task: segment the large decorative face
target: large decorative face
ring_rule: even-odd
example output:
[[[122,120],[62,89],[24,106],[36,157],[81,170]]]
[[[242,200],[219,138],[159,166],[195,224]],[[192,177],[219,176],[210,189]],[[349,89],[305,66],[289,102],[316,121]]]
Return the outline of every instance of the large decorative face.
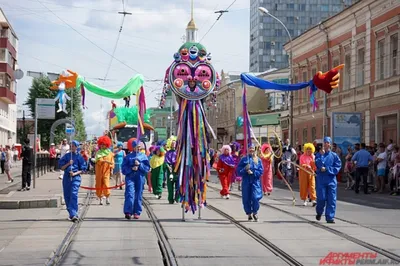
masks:
[[[207,55],[207,50],[201,45],[188,43],[182,46],[178,53],[181,57],[179,62],[177,56],[174,57],[175,61],[170,67],[168,80],[174,93],[182,98],[190,100],[199,100],[208,96],[214,89],[217,83],[218,76],[208,59],[206,63],[205,59]]]

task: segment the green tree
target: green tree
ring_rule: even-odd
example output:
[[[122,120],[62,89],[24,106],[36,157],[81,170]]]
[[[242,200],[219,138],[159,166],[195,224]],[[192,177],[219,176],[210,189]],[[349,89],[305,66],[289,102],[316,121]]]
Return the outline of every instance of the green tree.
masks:
[[[35,78],[33,79],[31,88],[29,90],[27,99],[24,104],[27,105],[33,117],[35,116],[35,98],[55,98],[57,94],[57,90],[50,90],[51,82],[47,77],[42,77],[40,78]],[[75,128],[76,134],[75,138],[81,141],[86,139],[86,135],[82,112],[80,104],[80,95],[78,90],[74,89],[74,91],[68,90],[66,92],[70,97],[73,92],[73,115],[75,122]],[[63,113],[65,112],[56,113],[56,116],[54,120],[45,120],[39,119],[38,124],[37,133],[41,135],[41,143],[42,147],[49,147],[50,135],[50,129],[52,125],[56,120],[64,118],[68,118],[71,111],[71,101],[67,101],[67,108],[68,114]],[[63,138],[66,138],[65,129],[65,125],[61,125],[56,128],[55,132],[55,136],[54,140],[56,144],[60,143]],[[56,111],[58,108],[58,106],[55,102],[54,107]]]

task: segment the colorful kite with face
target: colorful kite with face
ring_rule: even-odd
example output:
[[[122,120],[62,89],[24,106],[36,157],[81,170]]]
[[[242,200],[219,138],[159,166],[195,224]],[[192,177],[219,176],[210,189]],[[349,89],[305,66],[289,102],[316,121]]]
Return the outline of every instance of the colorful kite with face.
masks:
[[[160,105],[161,109],[164,106],[167,93],[171,90],[176,95],[179,105],[179,110],[177,140],[176,148],[177,154],[177,160],[174,171],[178,173],[179,179],[179,186],[180,200],[186,211],[192,210],[194,214],[197,210],[198,206],[202,207],[206,202],[206,181],[209,175],[209,166],[207,160],[207,153],[209,149],[210,137],[216,138],[212,129],[207,121],[204,109],[201,101],[211,94],[215,100],[215,91],[220,87],[220,82],[218,74],[215,70],[211,63],[211,56],[203,45],[196,43],[187,42],[180,47],[177,53],[174,54],[174,61],[166,71],[164,88]]]

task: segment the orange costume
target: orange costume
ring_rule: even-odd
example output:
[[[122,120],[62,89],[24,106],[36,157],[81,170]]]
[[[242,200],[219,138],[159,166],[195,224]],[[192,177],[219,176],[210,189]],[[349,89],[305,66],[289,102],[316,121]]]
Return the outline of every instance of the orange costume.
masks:
[[[97,197],[101,200],[100,204],[102,204],[102,198],[103,196],[107,198],[107,204],[109,204],[108,199],[111,193],[109,188],[109,183],[111,174],[114,168],[114,154],[109,148],[111,145],[111,140],[106,136],[101,136],[97,142],[100,148],[97,152],[95,158],[96,164],[95,162],[96,183],[95,188],[96,186],[96,193]]]
[[[313,205],[315,205],[316,196],[315,181],[314,176],[301,169],[300,168],[299,174],[300,196],[301,200],[303,200],[306,206],[306,201],[308,194],[313,202]],[[315,160],[314,155],[315,149],[314,145],[310,143],[306,143],[304,146],[304,154],[300,158],[300,166],[304,167],[310,172],[316,171]],[[309,156],[307,150],[311,150],[311,154]]]
[[[264,171],[261,177],[261,181],[263,193],[268,195],[272,192],[273,188],[273,175],[272,170],[273,160],[273,155],[271,146],[267,143],[266,143],[262,145],[261,150],[261,156],[260,156],[262,163]]]

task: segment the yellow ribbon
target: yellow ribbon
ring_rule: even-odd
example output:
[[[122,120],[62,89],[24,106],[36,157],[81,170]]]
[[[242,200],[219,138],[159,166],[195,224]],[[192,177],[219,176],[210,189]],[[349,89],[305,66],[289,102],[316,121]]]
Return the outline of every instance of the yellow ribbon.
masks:
[[[282,146],[281,141],[277,133],[275,131],[273,132],[275,136],[278,140],[278,142],[280,153],[278,157],[276,154],[273,150],[272,148],[272,152],[275,158],[279,159],[281,158],[283,153],[283,149]]]

